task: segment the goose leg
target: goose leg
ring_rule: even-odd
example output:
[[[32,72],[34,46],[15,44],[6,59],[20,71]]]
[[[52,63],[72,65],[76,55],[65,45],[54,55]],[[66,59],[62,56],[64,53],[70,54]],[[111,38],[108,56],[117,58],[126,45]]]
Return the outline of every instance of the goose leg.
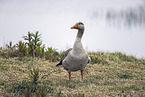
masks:
[[[71,73],[69,73],[69,82],[71,82]]]
[[[81,76],[83,82],[83,71],[81,71]]]

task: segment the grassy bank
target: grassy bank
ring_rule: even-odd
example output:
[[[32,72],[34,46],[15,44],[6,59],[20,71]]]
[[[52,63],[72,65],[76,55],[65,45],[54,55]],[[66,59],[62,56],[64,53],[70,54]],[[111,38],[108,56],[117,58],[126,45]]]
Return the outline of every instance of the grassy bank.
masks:
[[[29,87],[29,95],[33,97],[34,96],[42,95],[42,94],[48,97],[60,95],[63,97],[68,97],[66,96],[73,97],[83,97],[83,96],[87,97],[92,96],[92,97],[97,96],[117,96],[121,97],[124,96],[124,97],[128,96],[132,97],[133,96],[139,97],[140,96],[145,96],[145,59],[138,59],[132,56],[127,56],[124,54],[118,52],[116,53],[111,53],[93,52],[89,52],[89,56],[91,57],[92,61],[90,64],[88,64],[84,72],[84,81],[80,81],[80,71],[76,72],[72,72],[72,81],[73,82],[69,83],[68,78],[68,73],[61,67],[55,67],[55,65],[59,62],[51,62],[48,60],[43,59],[39,58],[25,57],[20,60],[19,61],[19,57],[10,58],[6,58],[0,57],[0,96],[25,96],[27,93]],[[33,80],[31,72],[32,68],[36,68],[38,67],[39,69],[39,76],[37,85],[33,85]]]

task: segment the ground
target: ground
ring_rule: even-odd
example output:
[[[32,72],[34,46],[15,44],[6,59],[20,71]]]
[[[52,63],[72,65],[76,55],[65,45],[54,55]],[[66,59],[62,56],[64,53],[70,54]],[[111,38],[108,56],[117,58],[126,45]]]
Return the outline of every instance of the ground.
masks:
[[[109,57],[102,59],[100,59],[101,61],[97,63],[89,63],[85,69],[84,72],[84,80],[82,81],[81,82],[80,71],[74,72],[72,72],[72,79],[71,83],[69,83],[68,78],[68,73],[61,66],[57,67],[55,65],[59,62],[49,62],[49,60],[47,60],[39,58],[25,57],[21,60],[17,57],[13,58],[4,58],[0,57],[0,96],[24,96],[26,90],[27,84],[32,82],[32,79],[30,78],[31,74],[31,69],[34,68],[39,68],[39,77],[38,81],[37,88],[41,88],[42,86],[44,89],[45,95],[51,97],[56,96],[59,91],[61,91],[61,96],[64,97],[77,97],[75,96],[83,97],[81,96],[89,97],[93,97],[98,96],[103,97],[107,96],[130,97],[145,97],[145,60],[143,59],[126,60],[120,59],[116,60]],[[35,89],[37,90],[30,93],[32,97],[37,95],[37,93],[38,89]]]

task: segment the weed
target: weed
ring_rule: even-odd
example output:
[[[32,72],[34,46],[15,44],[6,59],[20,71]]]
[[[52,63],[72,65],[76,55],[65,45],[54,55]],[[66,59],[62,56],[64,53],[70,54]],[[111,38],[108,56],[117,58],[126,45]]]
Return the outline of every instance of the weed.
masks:
[[[38,66],[36,69],[34,68],[31,69],[31,76],[29,76],[32,80],[32,84],[33,82],[36,86],[38,83],[39,75],[39,71]]]
[[[59,56],[59,52],[55,51],[57,50],[52,48],[53,47],[48,47],[48,49],[46,51],[45,55],[46,55],[45,59],[48,60],[53,61],[51,62],[59,61],[60,60]]]

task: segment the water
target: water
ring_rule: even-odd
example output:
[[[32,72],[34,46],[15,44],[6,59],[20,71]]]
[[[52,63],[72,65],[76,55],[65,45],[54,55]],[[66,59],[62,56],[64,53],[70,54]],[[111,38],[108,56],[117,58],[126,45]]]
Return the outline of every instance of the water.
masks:
[[[42,32],[42,37],[43,43],[46,47],[51,46],[58,49],[60,51],[73,46],[77,32],[78,31],[69,28],[77,22],[82,21],[85,25],[85,32],[82,41],[85,49],[90,51],[119,52],[125,53],[128,55],[133,55],[139,58],[145,57],[145,45],[144,40],[145,33],[144,25],[136,25],[128,26],[121,22],[122,20],[117,21],[109,20],[106,17],[107,12],[111,10],[111,11],[119,13],[122,10],[127,10],[131,8],[138,8],[138,6],[143,5],[143,1],[141,0],[88,0],[60,0],[55,1],[51,0],[41,0],[43,1],[35,0],[20,0],[22,1],[15,0],[11,1],[11,0],[6,1],[2,0],[0,2],[0,29],[0,46],[3,46],[11,40],[14,44],[21,40],[23,41],[22,35],[27,35],[28,31],[35,33],[37,31]]]

